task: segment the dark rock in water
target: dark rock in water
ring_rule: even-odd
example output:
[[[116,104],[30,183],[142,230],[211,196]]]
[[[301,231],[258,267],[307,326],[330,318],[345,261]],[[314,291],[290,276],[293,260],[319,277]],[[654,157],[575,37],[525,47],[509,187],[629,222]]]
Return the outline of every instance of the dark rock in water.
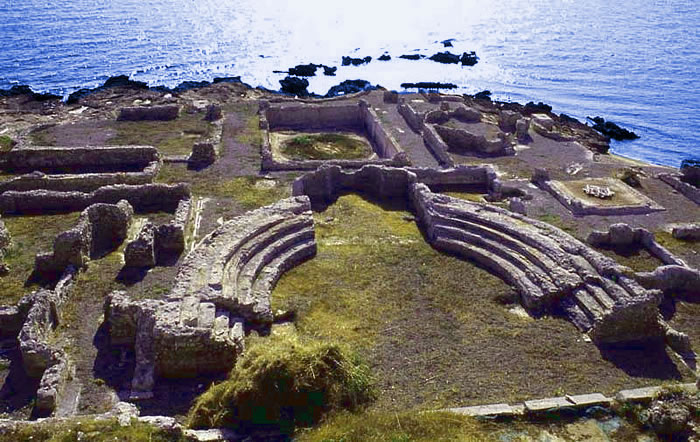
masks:
[[[307,64],[305,65],[298,65],[294,67],[289,69],[288,73],[291,75],[305,77],[315,76],[316,71],[319,65],[311,64]]]
[[[305,96],[309,94],[307,89],[309,85],[308,80],[302,78],[287,76],[287,77],[279,81],[281,85],[281,91],[285,93],[296,95]]]
[[[40,101],[45,101],[55,99],[60,99],[60,96],[48,93],[37,93],[31,90],[30,86],[24,85],[16,85],[11,88],[7,90],[0,90],[0,96],[10,97],[15,96],[26,95],[31,96],[33,100]]]
[[[485,100],[491,100],[491,91],[487,90],[484,90],[474,95],[475,100],[476,99]]]
[[[559,116],[562,121],[569,123],[579,123],[580,125],[580,121],[577,119],[573,117],[566,115],[568,114],[561,113],[560,116]]]
[[[447,51],[445,52],[440,52],[433,55],[429,59],[440,63],[449,64],[458,64],[460,61],[460,56],[451,53]]]
[[[525,107],[526,110],[535,111],[546,112],[550,112],[552,111],[552,107],[542,102],[540,102],[536,104],[535,103],[531,101],[526,104]]]
[[[372,86],[368,81],[362,80],[346,80],[338,85],[331,87],[325,97],[332,97],[340,95],[345,95],[359,92],[373,88]]]
[[[453,47],[453,46],[452,42],[456,39],[449,39],[439,42],[442,43],[444,47]]]
[[[336,75],[337,67],[331,67],[323,65],[324,73],[324,75],[329,76],[334,76]]]
[[[357,66],[371,62],[372,58],[372,57],[368,56],[363,58],[354,58],[347,56],[343,56],[342,59],[342,65],[345,66],[354,65],[352,66]]]
[[[387,54],[384,54],[379,57],[378,56],[378,60],[383,61],[387,61],[391,60],[391,56]]]
[[[596,117],[592,118],[588,118],[595,123],[592,127],[599,132],[608,137],[619,141],[637,139],[640,137],[633,132],[627,130],[610,121],[606,121],[601,117]]]
[[[478,57],[475,52],[475,51],[468,52],[470,53],[464,52],[461,57],[460,61],[463,66],[473,66],[477,64],[478,62]]]
[[[403,55],[399,56],[399,58],[411,60],[418,60],[425,57],[425,56],[418,54],[410,54],[408,55]]]
[[[135,89],[147,89],[148,87],[147,83],[139,81],[131,80],[128,76],[124,75],[115,76],[108,78],[100,89],[104,89],[112,87],[127,87]]]
[[[416,83],[402,83],[401,86],[403,88],[434,89],[454,89],[458,87],[457,85],[451,83],[429,82],[420,82]]]

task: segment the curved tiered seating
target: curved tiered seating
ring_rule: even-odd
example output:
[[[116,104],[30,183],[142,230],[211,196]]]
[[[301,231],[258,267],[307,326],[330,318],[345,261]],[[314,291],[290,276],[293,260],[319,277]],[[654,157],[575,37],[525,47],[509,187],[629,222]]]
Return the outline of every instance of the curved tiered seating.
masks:
[[[475,261],[501,277],[516,288],[525,307],[533,314],[562,312],[580,329],[589,333],[598,342],[610,342],[640,339],[661,334],[657,313],[657,302],[653,293],[647,291],[626,275],[627,270],[564,232],[548,224],[496,207],[432,193],[424,184],[414,184],[412,188],[412,200],[428,239],[434,247]]]
[[[202,299],[225,307],[248,321],[266,323],[272,320],[269,297],[272,289],[279,278],[285,271],[315,255],[316,248],[310,204],[307,197],[293,197],[254,211],[228,221],[202,240],[187,257],[181,268],[176,285],[169,299],[183,298],[188,295],[197,295]]]

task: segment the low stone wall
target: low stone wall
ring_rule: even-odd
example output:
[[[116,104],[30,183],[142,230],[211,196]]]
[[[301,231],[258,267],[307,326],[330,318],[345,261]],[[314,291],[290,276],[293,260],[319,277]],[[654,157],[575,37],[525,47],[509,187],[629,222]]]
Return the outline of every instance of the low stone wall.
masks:
[[[55,409],[68,379],[74,372],[74,368],[65,351],[52,345],[50,336],[55,328],[59,323],[63,306],[67,301],[77,270],[72,266],[67,268],[53,290],[42,289],[27,296],[20,301],[17,308],[19,312],[26,312],[23,316],[23,323],[17,337],[25,372],[31,377],[40,379],[35,407],[35,412],[42,416],[51,414]]]
[[[454,161],[447,151],[449,151],[449,147],[439,134],[434,126],[424,123],[424,128],[422,132],[425,144],[429,147],[432,153],[443,167],[454,167],[455,165]]]
[[[50,274],[63,272],[69,265],[78,268],[84,267],[92,257],[100,255],[107,251],[112,250],[125,239],[133,216],[133,209],[127,201],[123,200],[114,205],[99,203],[90,206],[82,212],[76,226],[58,235],[54,241],[52,253],[44,253],[36,255],[35,270],[38,274]]]
[[[13,191],[23,192],[42,189],[63,192],[75,191],[84,192],[91,192],[101,187],[113,185],[141,185],[153,182],[161,167],[161,161],[152,161],[142,171],[134,172],[93,173],[79,174],[61,174],[49,175],[39,172],[29,173],[0,183],[0,192]]]
[[[673,174],[659,174],[657,177],[669,185],[692,201],[700,206],[700,188],[695,187],[690,184],[685,182],[681,180],[681,176]]]
[[[490,140],[483,136],[475,134],[465,129],[461,129],[452,128],[440,125],[434,125],[435,129],[437,133],[451,149],[460,152],[477,152],[492,155],[512,155],[514,152],[504,134],[500,131],[498,139]]]
[[[299,103],[270,106],[262,106],[264,116],[270,129],[285,130],[311,130],[338,129],[360,130],[364,128],[364,121],[363,116],[359,111],[358,104],[356,103],[330,104],[303,104]]]
[[[121,109],[117,121],[168,121],[177,119],[181,108],[177,105],[163,105],[161,106],[139,107],[126,107]]]
[[[660,260],[666,265],[686,266],[684,262],[658,243],[655,239],[655,235],[647,230],[642,228],[633,229],[629,225],[622,223],[618,223],[610,226],[607,232],[594,231],[589,234],[587,241],[592,245],[598,247],[643,247],[653,256]]]
[[[659,211],[663,211],[666,209],[654,201],[635,190],[630,187],[627,191],[636,197],[640,204],[634,205],[607,206],[590,204],[572,196],[557,182],[549,179],[548,172],[538,168],[533,176],[532,181],[542,189],[550,193],[556,199],[576,216],[598,215],[599,216],[617,216],[646,214]]]
[[[672,236],[677,239],[684,241],[700,241],[700,223],[693,223],[691,224],[684,224],[673,227],[672,232]]]
[[[397,107],[398,112],[405,120],[410,128],[415,132],[421,134],[423,130],[423,123],[424,115],[420,114],[414,110],[412,106],[404,101],[399,103]]]
[[[188,184],[147,184],[143,185],[116,185],[102,187],[90,193],[76,192],[62,192],[43,190],[36,190],[25,192],[8,191],[0,194],[0,214],[31,214],[80,211],[93,204],[100,203],[115,204],[122,199],[128,201],[137,212],[154,212],[161,211],[172,212],[176,209],[181,200],[190,198],[190,189]]]
[[[144,169],[152,163],[160,160],[157,149],[152,146],[113,146],[99,147],[95,146],[81,147],[39,147],[34,146],[13,149],[0,155],[0,164],[3,170],[11,172],[34,171],[50,172],[63,169],[73,172],[104,168],[122,171],[133,169]]]
[[[403,153],[397,142],[383,127],[375,110],[365,101],[361,99],[360,104],[360,112],[364,122],[364,128],[375,147],[377,154],[383,158],[394,158],[398,155]],[[406,160],[406,165],[409,163]]]
[[[695,302],[700,302],[700,270],[684,266],[672,265],[658,267],[654,272],[643,272],[637,273],[635,277],[641,285],[649,289],[661,290],[667,293],[677,294],[681,294],[688,297]]]
[[[325,165],[313,172],[302,176],[295,180],[292,187],[294,195],[308,195],[314,203],[325,203],[333,201],[336,197],[343,193],[354,192],[363,192],[378,198],[403,198],[409,200],[409,188],[411,184],[418,182],[424,183],[431,187],[436,188],[443,186],[483,186],[486,192],[491,192],[498,188],[500,183],[494,170],[489,166],[461,166],[450,169],[439,170],[424,168],[396,168],[371,165],[367,165],[356,171],[343,171],[340,167]]]

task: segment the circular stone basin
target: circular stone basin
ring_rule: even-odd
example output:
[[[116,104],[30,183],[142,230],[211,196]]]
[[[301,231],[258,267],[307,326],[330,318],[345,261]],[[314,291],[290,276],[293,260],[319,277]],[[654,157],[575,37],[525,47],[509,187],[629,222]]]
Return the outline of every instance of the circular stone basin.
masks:
[[[279,152],[285,157],[296,160],[321,160],[344,159],[350,160],[371,158],[374,154],[373,150],[368,140],[358,134],[342,132],[320,133],[281,132],[277,133],[279,144]]]

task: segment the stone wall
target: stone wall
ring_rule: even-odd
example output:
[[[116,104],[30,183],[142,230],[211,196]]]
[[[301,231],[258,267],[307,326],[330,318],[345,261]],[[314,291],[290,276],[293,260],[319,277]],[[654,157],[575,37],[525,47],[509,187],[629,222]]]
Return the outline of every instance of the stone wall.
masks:
[[[80,211],[93,204],[100,203],[115,204],[122,199],[128,201],[137,212],[154,212],[161,211],[174,212],[181,200],[190,198],[190,189],[188,184],[169,184],[121,185],[106,186],[89,193],[77,192],[61,192],[45,190],[35,190],[24,192],[8,191],[0,194],[0,214],[29,214]]]
[[[284,130],[314,130],[335,129],[362,130],[364,124],[363,117],[360,113],[357,103],[338,104],[328,105],[302,104],[298,103],[292,104],[285,104],[269,106],[263,112],[265,118],[271,129]]]
[[[423,130],[423,123],[424,115],[420,114],[416,111],[409,104],[404,101],[398,104],[397,109],[400,115],[402,115],[405,120],[410,128],[416,133],[421,134]]]
[[[49,173],[61,169],[77,172],[84,170],[107,168],[122,171],[133,169],[143,169],[160,159],[157,149],[151,146],[109,146],[105,147],[90,146],[86,147],[26,147],[14,149],[0,154],[0,163],[3,170],[12,172],[31,171],[44,171]]]
[[[475,134],[463,128],[453,128],[441,125],[434,125],[435,129],[438,134],[452,150],[459,152],[477,152],[492,155],[511,155],[515,153],[511,147],[503,132],[499,132],[497,139],[488,139],[482,135]]]
[[[160,106],[140,107],[126,107],[121,109],[118,117],[118,121],[167,121],[177,119],[180,109],[179,105],[164,105]]]
[[[680,175],[670,174],[659,174],[658,177],[660,179],[684,195],[689,199],[699,205],[700,205],[700,188],[695,187],[687,182],[682,181]]]
[[[366,101],[360,100],[360,112],[364,122],[364,126],[369,138],[373,143],[378,155],[383,158],[393,158],[403,152],[394,138],[383,127],[375,110],[370,107]],[[408,165],[407,160],[405,165]]]
[[[142,171],[134,172],[121,172],[74,174],[60,174],[48,175],[41,172],[34,172],[13,178],[0,183],[0,193],[8,191],[15,191],[22,192],[42,189],[63,192],[75,191],[84,192],[90,192],[104,186],[117,185],[141,185],[153,182],[161,167],[161,161],[152,161]]]
[[[294,195],[306,195],[315,203],[329,203],[343,193],[356,192],[362,192],[378,198],[402,198],[409,201],[409,188],[411,184],[418,182],[424,183],[434,188],[445,186],[482,186],[486,192],[490,192],[499,187],[499,181],[495,172],[490,166],[461,166],[450,169],[439,170],[423,168],[396,168],[372,165],[367,165],[356,171],[344,171],[340,167],[326,165],[321,167],[314,172],[303,175],[295,180],[292,187]]]
[[[151,223],[146,223],[142,228],[135,239],[127,244],[125,251],[125,267],[152,267],[156,265],[160,257],[177,255],[181,254],[185,247],[187,226],[191,216],[192,208],[192,200],[188,198],[180,201],[176,210],[174,219],[165,224],[155,226]]]
[[[133,209],[127,201],[123,200],[115,204],[98,203],[90,206],[82,212],[76,226],[56,236],[53,246],[53,252],[37,254],[35,262],[35,271],[40,275],[60,273],[69,266],[80,268],[84,267],[92,257],[98,256],[117,247],[126,237],[133,215]]]
[[[647,230],[642,228],[633,229],[629,225],[622,223],[618,223],[610,226],[608,232],[594,231],[589,234],[587,241],[592,245],[598,247],[643,247],[652,255],[667,265],[685,266],[684,262],[658,243],[655,239],[655,235]]]

